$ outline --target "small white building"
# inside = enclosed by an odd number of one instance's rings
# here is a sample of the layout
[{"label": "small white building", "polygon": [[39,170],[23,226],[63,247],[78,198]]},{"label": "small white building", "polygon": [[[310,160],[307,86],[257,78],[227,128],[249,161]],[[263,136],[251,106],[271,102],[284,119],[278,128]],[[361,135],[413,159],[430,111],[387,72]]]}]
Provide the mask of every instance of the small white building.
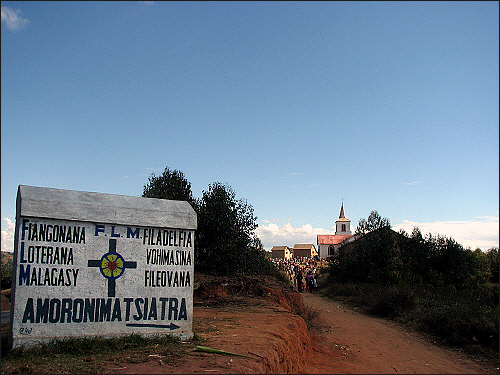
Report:
[{"label": "small white building", "polygon": [[336,222],[336,230],[335,235],[317,235],[317,244],[319,257],[323,259],[333,256],[337,252],[339,247],[343,245],[345,242],[349,242],[355,239],[355,235],[352,234],[350,226],[351,221],[346,217],[344,207],[342,202],[339,218]]}]

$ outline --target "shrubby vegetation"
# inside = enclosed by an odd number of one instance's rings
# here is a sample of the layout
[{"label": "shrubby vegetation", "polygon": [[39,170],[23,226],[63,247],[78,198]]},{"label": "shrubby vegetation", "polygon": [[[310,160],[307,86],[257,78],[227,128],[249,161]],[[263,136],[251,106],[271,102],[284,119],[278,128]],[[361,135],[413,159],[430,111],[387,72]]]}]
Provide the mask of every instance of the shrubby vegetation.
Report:
[{"label": "shrubby vegetation", "polygon": [[439,336],[442,341],[471,351],[488,352],[498,355],[499,273],[499,261],[498,248],[492,248],[486,251],[466,249],[453,239],[445,236],[428,234],[424,236],[417,227],[410,234],[393,231],[385,220],[379,220],[379,215],[370,215],[381,225],[371,226],[372,230],[366,230],[370,225],[365,221],[361,222],[360,238],[341,247],[330,264],[325,291],[329,295],[355,305],[370,313],[400,321],[414,328]]},{"label": "shrubby vegetation", "polygon": [[12,262],[8,262],[10,263],[2,264],[1,267],[1,272],[0,270],[1,276],[1,290],[8,289],[12,288],[11,287],[12,277]]},{"label": "shrubby vegetation", "polygon": [[424,238],[418,228],[414,229],[411,235],[406,234],[403,230],[398,233],[387,227],[382,227],[366,234],[356,240],[341,247],[335,257],[330,267],[330,281],[351,282],[375,282],[394,285],[428,285],[437,287],[452,286],[458,289],[473,289],[483,286],[487,283],[498,283],[498,248],[493,248],[486,251],[465,249],[453,239],[445,236],[428,234]]},{"label": "shrubby vegetation", "polygon": [[185,177],[183,172],[176,170],[171,171],[169,167],[166,167],[161,175],[157,177],[153,172],[148,179],[148,183],[143,187],[143,197],[187,201],[194,207],[196,206],[191,189],[191,184]]},{"label": "shrubby vegetation", "polygon": [[356,234],[365,234],[372,231],[382,228],[386,227],[390,227],[390,221],[388,218],[384,218],[380,217],[380,216],[376,210],[375,210],[370,213],[367,221],[363,218],[359,220],[358,225],[356,229]]},{"label": "shrubby vegetation", "polygon": [[195,269],[205,272],[220,275],[274,273],[274,269],[271,263],[265,258],[261,242],[253,233],[257,227],[256,218],[253,214],[253,207],[244,199],[237,199],[234,190],[229,186],[216,182],[209,186],[208,191],[204,191],[201,199],[197,201],[196,209],[198,214],[198,228],[196,233],[195,250]]},{"label": "shrubby vegetation", "polygon": [[166,167],[162,175],[157,177],[153,172],[144,188],[143,197],[179,200],[184,200],[189,202],[197,213],[198,223],[195,239],[195,271],[223,276],[241,274],[251,275],[258,274],[276,275],[277,271],[270,262],[266,259],[261,242],[255,234],[257,225],[252,206],[243,198],[237,200],[235,191],[228,185],[216,182],[208,186],[208,190],[202,192],[202,197],[198,199],[193,198],[190,184],[182,172]]}]

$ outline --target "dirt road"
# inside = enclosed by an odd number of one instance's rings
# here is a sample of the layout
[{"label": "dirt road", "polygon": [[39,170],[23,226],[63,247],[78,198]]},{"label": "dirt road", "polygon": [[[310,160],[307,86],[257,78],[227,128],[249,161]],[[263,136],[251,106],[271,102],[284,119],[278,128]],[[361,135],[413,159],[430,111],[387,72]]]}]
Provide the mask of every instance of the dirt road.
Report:
[{"label": "dirt road", "polygon": [[[320,352],[304,369],[303,373],[382,373],[386,374],[407,373],[457,374],[462,373],[472,374],[499,373],[493,368],[489,369],[470,359],[458,353],[438,346],[429,341],[425,336],[408,331],[392,322],[364,315],[356,312],[321,296],[308,293],[302,293],[304,303],[320,313],[318,320],[320,327],[315,333],[316,341],[321,343]],[[325,364],[324,354],[330,354],[332,360]]]},{"label": "dirt road", "polygon": [[[224,304],[195,307],[194,316],[194,329],[206,342],[202,345],[248,355],[254,358],[229,357],[211,354],[193,353],[189,359],[173,366],[160,366],[154,362],[137,365],[127,364],[127,369],[120,369],[117,373],[217,373],[221,374],[286,373],[321,374],[397,374],[401,373],[438,374],[476,374],[499,373],[495,368],[482,365],[457,352],[440,347],[421,334],[410,332],[391,322],[358,313],[318,294],[302,293],[283,293],[281,288],[267,289],[260,298],[253,297],[234,300],[225,288],[217,291],[215,287],[209,290],[212,295],[223,296]],[[300,304],[302,299],[305,306],[320,313],[309,332],[303,320],[289,311],[293,301]]]}]

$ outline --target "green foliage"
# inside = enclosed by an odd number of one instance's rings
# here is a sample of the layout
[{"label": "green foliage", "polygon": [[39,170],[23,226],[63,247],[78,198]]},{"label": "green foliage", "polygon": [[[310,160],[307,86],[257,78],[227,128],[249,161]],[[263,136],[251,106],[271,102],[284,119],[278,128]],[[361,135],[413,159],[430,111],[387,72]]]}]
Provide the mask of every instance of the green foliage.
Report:
[{"label": "green foliage", "polygon": [[494,248],[485,253],[478,249],[474,252],[469,249],[465,249],[453,239],[440,235],[434,236],[430,234],[423,236],[418,228],[414,228],[412,234],[408,235],[402,231],[398,234],[386,226],[367,233],[358,239],[343,246],[339,250],[330,268],[329,281],[350,282],[365,282],[407,285],[421,285],[445,286],[451,285],[459,289],[476,289],[488,282],[498,282],[498,249]]},{"label": "green foliage", "polygon": [[381,218],[377,211],[375,210],[370,213],[367,221],[363,218],[359,220],[358,225],[356,229],[356,233],[365,234],[372,231],[386,227],[390,227],[390,223],[389,219],[385,218]]},{"label": "green foliage", "polygon": [[464,248],[453,239],[439,235],[435,236],[428,234],[424,238],[416,227],[410,236],[406,236],[407,240],[402,248],[402,255],[404,259],[404,267],[403,271],[424,283],[436,286],[452,285],[459,289],[467,288],[476,289],[489,282],[498,282],[498,252],[492,249],[486,254],[479,249],[473,251]]},{"label": "green foliage", "polygon": [[1,288],[2,290],[11,288],[12,278],[12,263],[1,264],[1,271],[0,269],[1,275]]},{"label": "green foliage", "polygon": [[253,207],[243,199],[237,200],[235,192],[230,186],[217,182],[210,185],[208,191],[203,191],[203,197],[197,202],[198,214],[198,226],[195,247],[195,269],[202,272],[220,275],[249,274],[267,273],[272,272],[272,265],[265,259],[260,240],[254,235],[254,231],[257,227],[256,218],[253,214]]},{"label": "green foliage", "polygon": [[402,288],[395,286],[389,286],[387,287],[382,287],[383,293],[378,293],[370,294],[369,296],[371,300],[369,304],[369,312],[372,314],[393,319],[397,317],[401,317],[413,310],[418,306],[418,301],[412,288]]},{"label": "green foliage", "polygon": [[495,247],[493,247],[488,250],[486,254],[486,261],[487,267],[490,273],[490,281],[494,283],[499,283],[499,268],[500,270],[499,261],[499,249]]},{"label": "green foliage", "polygon": [[203,191],[201,200],[193,198],[190,184],[181,171],[166,168],[161,176],[151,175],[144,187],[143,197],[189,201],[197,213],[198,225],[195,237],[195,270],[217,275],[252,274],[275,274],[275,270],[271,263],[266,260],[260,239],[256,237],[254,232],[257,226],[253,208],[245,199],[236,199],[236,194],[229,185],[218,182],[209,185],[208,191]]},{"label": "green foliage", "polygon": [[356,281],[364,282],[393,283],[396,273],[396,264],[395,260],[397,245],[395,235],[398,235],[388,227],[384,227],[367,234],[356,240],[341,247],[330,266],[329,278],[333,281],[350,282]]},{"label": "green foliage", "polygon": [[498,324],[499,302],[498,277],[499,263],[498,248],[492,248],[487,251],[465,249],[453,239],[440,235],[434,236],[430,234],[424,236],[416,226],[410,235],[402,231],[397,233],[386,226],[366,233],[356,240],[341,247],[330,265],[327,280],[326,293],[363,309],[367,312],[397,320],[409,325],[414,328],[440,336],[444,342],[471,350],[486,352],[498,355]]},{"label": "green foliage", "polygon": [[156,176],[153,172],[148,179],[148,183],[144,187],[142,197],[187,201],[192,204],[194,203],[194,199],[192,195],[191,185],[185,177],[183,172],[176,170],[171,171],[167,165],[161,176]]},{"label": "green foliage", "polygon": [[481,290],[464,290],[460,291],[450,287],[441,287],[439,288],[426,288],[419,294],[420,306],[417,322],[420,329],[437,334],[451,344],[461,346],[476,343],[498,350],[499,333],[498,328],[498,300],[494,298],[496,288],[486,287]]}]

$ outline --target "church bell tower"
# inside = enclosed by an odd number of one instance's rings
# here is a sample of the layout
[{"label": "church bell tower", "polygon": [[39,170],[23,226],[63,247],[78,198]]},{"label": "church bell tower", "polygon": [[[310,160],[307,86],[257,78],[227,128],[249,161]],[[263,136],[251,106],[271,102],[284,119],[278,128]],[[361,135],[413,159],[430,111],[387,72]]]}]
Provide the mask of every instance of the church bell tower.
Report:
[{"label": "church bell tower", "polygon": [[351,235],[350,224],[351,221],[346,217],[344,207],[342,202],[339,218],[336,222],[336,230],[335,234],[338,235]]}]

